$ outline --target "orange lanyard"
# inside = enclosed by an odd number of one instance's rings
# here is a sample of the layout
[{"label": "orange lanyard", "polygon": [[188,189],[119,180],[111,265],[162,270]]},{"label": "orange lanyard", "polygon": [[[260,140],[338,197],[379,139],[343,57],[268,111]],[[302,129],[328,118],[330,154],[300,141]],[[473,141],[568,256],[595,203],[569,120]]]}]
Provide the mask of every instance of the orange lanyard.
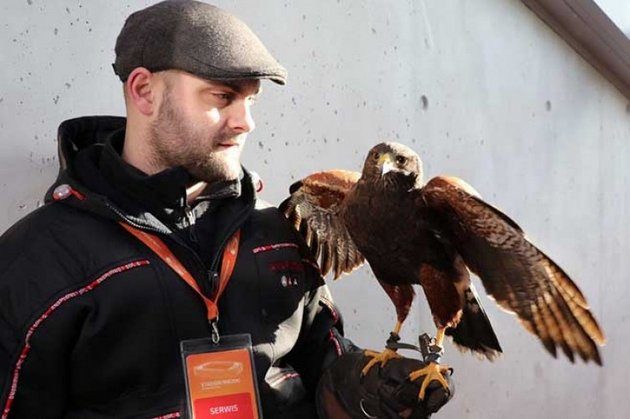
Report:
[{"label": "orange lanyard", "polygon": [[224,250],[219,278],[219,286],[214,301],[203,294],[196,281],[161,239],[154,235],[142,230],[133,227],[123,222],[119,222],[120,225],[150,248],[190,286],[203,300],[206,306],[208,320],[212,328],[212,336],[213,342],[218,343],[219,337],[216,323],[218,318],[218,312],[217,301],[225,289],[232,275],[235,265],[238,253],[240,237],[240,230],[233,234],[228,241]]}]

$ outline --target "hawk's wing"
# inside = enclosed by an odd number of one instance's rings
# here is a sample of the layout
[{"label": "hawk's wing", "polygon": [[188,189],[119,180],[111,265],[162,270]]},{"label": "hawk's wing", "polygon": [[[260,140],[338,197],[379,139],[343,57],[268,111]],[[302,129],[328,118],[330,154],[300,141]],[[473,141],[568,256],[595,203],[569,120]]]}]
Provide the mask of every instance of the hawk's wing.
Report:
[{"label": "hawk's wing", "polygon": [[326,275],[332,268],[333,272],[336,280],[341,274],[350,272],[362,264],[364,260],[352,239],[339,213],[343,202],[349,192],[359,179],[360,173],[341,170],[332,170],[313,174],[294,184],[290,187],[290,197],[280,204],[280,209],[296,228],[300,231],[319,262],[322,275]]},{"label": "hawk's wing", "polygon": [[469,185],[457,178],[435,177],[419,193],[420,205],[429,207],[435,216],[437,234],[453,245],[462,256],[470,269],[480,277],[487,291],[501,307],[516,314],[526,329],[538,336],[549,352],[556,356],[556,347],[560,346],[572,362],[576,353],[585,361],[592,360],[601,365],[601,361],[597,346],[605,343],[604,335],[589,309],[585,298],[577,286],[560,267],[529,241],[517,224],[497,209],[484,202]]}]

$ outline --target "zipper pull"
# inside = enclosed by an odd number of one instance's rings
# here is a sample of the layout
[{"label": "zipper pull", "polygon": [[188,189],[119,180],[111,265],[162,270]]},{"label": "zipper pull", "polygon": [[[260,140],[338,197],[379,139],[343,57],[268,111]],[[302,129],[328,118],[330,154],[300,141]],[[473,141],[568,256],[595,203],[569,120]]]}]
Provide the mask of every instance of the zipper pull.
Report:
[{"label": "zipper pull", "polygon": [[218,328],[218,315],[215,319],[209,320],[210,325],[211,329],[211,339],[213,344],[217,345],[220,341],[220,336]]},{"label": "zipper pull", "polygon": [[212,270],[207,270],[207,275],[210,287],[211,296],[215,296],[218,291],[219,280],[218,279],[219,276],[218,273]]}]

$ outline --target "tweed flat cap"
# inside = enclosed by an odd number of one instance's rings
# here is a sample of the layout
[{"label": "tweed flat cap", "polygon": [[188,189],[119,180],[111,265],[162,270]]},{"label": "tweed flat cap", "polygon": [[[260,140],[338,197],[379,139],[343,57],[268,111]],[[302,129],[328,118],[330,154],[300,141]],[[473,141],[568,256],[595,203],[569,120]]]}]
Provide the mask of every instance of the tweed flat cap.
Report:
[{"label": "tweed flat cap", "polygon": [[127,19],[117,39],[115,48],[116,60],[113,66],[115,72],[124,83],[134,68],[144,67],[153,72],[171,69],[179,69],[210,80],[263,79],[270,79],[282,85],[286,83],[287,71],[271,55],[259,39],[246,24],[228,12],[203,2],[190,0],[166,0],[131,14]]}]

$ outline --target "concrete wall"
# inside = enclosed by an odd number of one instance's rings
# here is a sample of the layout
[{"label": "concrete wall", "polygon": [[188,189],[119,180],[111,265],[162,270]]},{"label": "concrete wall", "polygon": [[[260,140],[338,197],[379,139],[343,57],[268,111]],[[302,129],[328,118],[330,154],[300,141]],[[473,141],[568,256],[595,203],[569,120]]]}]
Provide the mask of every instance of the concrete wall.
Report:
[{"label": "concrete wall", "polygon": [[[448,343],[445,361],[456,369],[457,396],[438,416],[445,418],[626,418],[630,412],[630,399],[626,395],[624,380],[630,373],[627,344],[630,338],[629,281],[630,228],[628,224],[630,169],[630,106],[627,100],[517,0],[373,1],[326,0],[316,1],[220,1],[216,3],[247,21],[290,72],[290,82],[284,89],[268,83],[255,112],[258,127],[251,137],[244,161],[266,181],[265,199],[277,203],[285,196],[289,183],[314,171],[331,168],[359,169],[367,149],[381,139],[394,139],[410,145],[423,156],[428,177],[445,172],[464,178],[492,202],[516,219],[539,245],[570,273],[586,294],[610,341],[603,350],[604,368],[552,359],[537,341],[489,300],[483,299],[506,354],[493,364],[460,354]],[[1,231],[34,208],[57,171],[55,132],[60,120],[86,114],[123,114],[119,83],[111,70],[114,40],[126,15],[150,1],[6,0],[0,6],[0,155]],[[360,345],[377,348],[382,345],[395,319],[393,308],[366,268],[330,285],[346,318],[348,334]],[[435,332],[422,295],[402,335],[410,341],[421,331]]]}]

